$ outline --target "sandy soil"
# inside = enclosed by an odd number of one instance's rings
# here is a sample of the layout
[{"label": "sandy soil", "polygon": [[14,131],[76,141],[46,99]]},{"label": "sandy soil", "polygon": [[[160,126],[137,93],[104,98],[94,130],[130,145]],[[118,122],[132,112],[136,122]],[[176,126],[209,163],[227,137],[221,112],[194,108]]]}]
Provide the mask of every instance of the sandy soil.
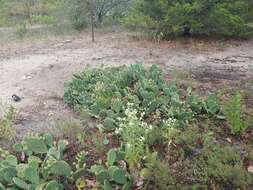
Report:
[{"label": "sandy soil", "polygon": [[[63,103],[62,98],[64,90],[64,83],[71,79],[73,73],[79,72],[88,65],[96,67],[121,65],[126,64],[143,63],[147,65],[154,64],[158,64],[162,66],[166,72],[172,73],[176,70],[187,70],[191,72],[191,76],[202,83],[224,83],[242,87],[252,85],[253,77],[253,41],[243,42],[232,42],[224,44],[213,42],[208,42],[192,40],[185,40],[177,42],[170,41],[157,44],[143,40],[139,40],[125,33],[99,33],[94,44],[90,42],[89,34],[83,33],[78,36],[61,39],[53,39],[45,41],[0,45],[0,98],[5,102],[10,102],[18,109],[18,118],[16,125],[18,136],[22,136],[28,132],[35,132],[49,129],[54,121],[58,119],[69,119],[75,117],[71,110]],[[22,101],[17,103],[11,102],[11,97],[14,93],[23,98]]]}]

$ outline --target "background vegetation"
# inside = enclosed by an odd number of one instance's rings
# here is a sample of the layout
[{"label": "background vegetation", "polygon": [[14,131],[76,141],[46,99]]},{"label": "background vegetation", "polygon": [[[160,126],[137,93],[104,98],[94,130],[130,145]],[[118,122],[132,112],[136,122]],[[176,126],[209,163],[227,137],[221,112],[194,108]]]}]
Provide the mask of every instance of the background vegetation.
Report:
[{"label": "background vegetation", "polygon": [[143,29],[152,32],[157,35],[161,35],[164,37],[176,36],[182,34],[186,36],[193,34],[213,36],[242,37],[251,35],[252,29],[249,25],[252,21],[252,1],[246,0],[234,0],[236,1],[216,0],[212,1],[206,0],[185,0],[181,1],[169,0],[141,0],[136,2],[128,17],[126,19],[127,26],[138,29],[138,26],[141,25]]},{"label": "background vegetation", "polygon": [[182,35],[188,36],[193,35],[200,35],[224,37],[248,37],[252,35],[253,9],[253,4],[251,0],[237,0],[233,1],[221,0],[217,1],[201,0],[184,0],[182,1],[172,0],[89,0],[20,0],[0,0],[0,27],[16,27],[18,37],[23,37],[29,32],[28,28],[36,29],[41,28],[56,32],[61,31],[61,33],[73,29],[79,31],[91,26],[91,20],[96,27],[118,25],[122,25],[130,29],[144,32],[150,36],[154,36],[162,39]]}]

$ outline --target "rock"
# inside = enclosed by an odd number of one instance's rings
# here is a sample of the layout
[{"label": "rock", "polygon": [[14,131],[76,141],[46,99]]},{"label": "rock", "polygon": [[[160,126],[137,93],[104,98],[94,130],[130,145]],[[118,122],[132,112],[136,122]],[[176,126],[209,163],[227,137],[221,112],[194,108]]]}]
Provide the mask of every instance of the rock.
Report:
[{"label": "rock", "polygon": [[66,40],[65,43],[71,43],[73,41],[69,40]]},{"label": "rock", "polygon": [[232,143],[232,140],[229,138],[225,139],[230,143]]},{"label": "rock", "polygon": [[247,170],[248,170],[248,172],[253,174],[253,166],[249,166]]},{"label": "rock", "polygon": [[60,43],[55,45],[54,44],[54,48],[59,48],[65,45],[63,44],[65,43]]},{"label": "rock", "polygon": [[12,100],[16,102],[20,102],[21,100],[21,98],[15,94],[13,95],[12,96]]},{"label": "rock", "polygon": [[28,75],[24,75],[22,78],[23,80],[32,79],[32,76]]},{"label": "rock", "polygon": [[51,117],[55,114],[53,112],[49,112],[48,115],[50,117]]}]

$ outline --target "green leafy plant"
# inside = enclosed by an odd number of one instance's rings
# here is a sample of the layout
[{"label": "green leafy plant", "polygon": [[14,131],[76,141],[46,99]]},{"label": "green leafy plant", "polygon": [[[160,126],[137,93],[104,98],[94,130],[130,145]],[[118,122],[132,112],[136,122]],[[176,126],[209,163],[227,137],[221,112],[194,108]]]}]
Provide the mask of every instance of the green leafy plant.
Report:
[{"label": "green leafy plant", "polygon": [[224,113],[229,124],[231,128],[231,133],[234,134],[242,133],[244,131],[248,128],[247,121],[246,123],[243,119],[243,109],[244,105],[242,97],[243,96],[239,93],[237,93],[233,96],[225,103],[224,108]]},{"label": "green leafy plant", "polygon": [[59,190],[63,190],[62,180],[58,180],[61,178],[65,180],[66,182],[71,183],[75,182],[78,179],[85,173],[85,158],[86,154],[82,152],[77,155],[77,161],[75,171],[64,159],[64,152],[68,144],[68,142],[64,140],[60,140],[55,142],[52,136],[48,134],[42,135],[31,135],[24,138],[21,143],[15,144],[13,145],[13,149],[18,153],[25,156],[20,158],[5,152],[5,154],[1,154],[2,158],[0,162],[0,187],[3,189],[14,189],[33,190],[37,189],[48,190],[55,189]]},{"label": "green leafy plant", "polygon": [[204,103],[204,107],[206,112],[209,114],[214,115],[219,113],[220,109],[219,102],[218,104],[217,96],[214,94],[210,94],[207,99]]},{"label": "green leafy plant", "polygon": [[142,121],[140,117],[139,119],[137,115],[137,110],[133,109],[133,104],[128,104],[128,107],[125,112],[126,116],[125,118],[120,119],[120,123],[119,127],[115,132],[116,134],[120,136],[125,146],[124,148],[125,154],[125,158],[128,162],[130,166],[131,169],[136,168],[140,160],[145,154],[147,143],[147,139],[148,135],[152,128],[152,125],[148,126],[148,124]]},{"label": "green leafy plant", "polygon": [[122,160],[122,156],[119,151],[117,151],[113,149],[111,149],[107,154],[107,163],[106,168],[102,165],[93,165],[90,170],[91,173],[95,174],[96,178],[96,181],[102,186],[104,190],[109,190],[113,189],[114,186],[117,187],[121,186],[123,190],[130,190],[133,184],[133,180],[130,174],[127,172],[126,168],[123,167],[119,165],[119,162],[124,162],[124,160]]}]

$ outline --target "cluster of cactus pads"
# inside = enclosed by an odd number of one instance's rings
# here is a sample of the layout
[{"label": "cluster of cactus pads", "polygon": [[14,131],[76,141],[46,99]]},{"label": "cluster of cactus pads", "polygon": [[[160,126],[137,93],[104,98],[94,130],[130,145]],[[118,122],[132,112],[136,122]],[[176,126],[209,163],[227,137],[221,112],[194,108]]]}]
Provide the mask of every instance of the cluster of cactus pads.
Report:
[{"label": "cluster of cactus pads", "polygon": [[116,187],[122,187],[122,190],[130,190],[132,187],[133,183],[133,179],[129,173],[128,173],[126,168],[126,164],[124,161],[124,153],[113,149],[108,152],[107,157],[107,161],[106,166],[100,165],[93,165],[90,170],[92,173],[96,175],[96,181],[102,186],[104,190],[111,190],[116,188],[117,189]]},{"label": "cluster of cactus pads", "polygon": [[77,158],[76,166],[74,170],[63,158],[65,150],[68,144],[68,142],[64,140],[60,140],[57,142],[55,142],[52,136],[47,134],[42,135],[38,135],[28,136],[23,139],[21,143],[12,145],[17,157],[5,151],[0,150],[0,190],[63,190],[64,188],[61,183],[64,182],[72,183],[82,176],[85,170],[85,161],[86,153],[79,153]]}]

